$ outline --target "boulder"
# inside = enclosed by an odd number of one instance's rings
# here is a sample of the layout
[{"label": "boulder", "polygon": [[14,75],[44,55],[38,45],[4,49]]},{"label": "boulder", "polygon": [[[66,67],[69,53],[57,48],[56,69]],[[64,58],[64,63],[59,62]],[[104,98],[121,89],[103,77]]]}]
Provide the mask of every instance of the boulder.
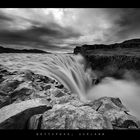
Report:
[{"label": "boulder", "polygon": [[7,129],[11,128],[14,129],[23,128],[23,124],[24,126],[25,122],[27,122],[30,117],[36,114],[38,114],[42,113],[51,108],[51,106],[48,102],[47,100],[43,100],[39,98],[38,99],[34,99],[20,102],[21,103],[14,103],[4,107],[0,109],[0,128],[3,129]]},{"label": "boulder", "polygon": [[129,111],[122,103],[120,99],[118,98],[107,97],[103,97],[99,99],[98,99],[91,103],[93,105],[89,105],[99,113],[106,117],[110,120],[112,124],[115,129],[123,128],[128,129],[126,128],[130,128],[130,126],[133,126],[135,128],[140,128],[140,122],[137,118],[133,116],[128,113]]},{"label": "boulder", "polygon": [[42,118],[41,130],[42,129],[112,129],[112,125],[111,124],[109,120],[108,122],[108,119],[104,117],[96,111],[92,109],[92,108],[88,106],[83,106],[79,107],[69,104],[71,103],[68,103],[64,104],[56,104],[52,109],[47,111],[48,112],[43,113]]},{"label": "boulder", "polygon": [[113,128],[111,123],[106,117],[99,113],[91,107],[88,103],[86,104],[82,102],[79,100],[77,95],[73,94],[72,95],[68,95],[57,98],[54,98],[54,100],[51,100],[50,103],[52,105],[52,109],[51,109],[47,111],[42,114],[32,116],[29,121],[29,129],[111,129]]}]

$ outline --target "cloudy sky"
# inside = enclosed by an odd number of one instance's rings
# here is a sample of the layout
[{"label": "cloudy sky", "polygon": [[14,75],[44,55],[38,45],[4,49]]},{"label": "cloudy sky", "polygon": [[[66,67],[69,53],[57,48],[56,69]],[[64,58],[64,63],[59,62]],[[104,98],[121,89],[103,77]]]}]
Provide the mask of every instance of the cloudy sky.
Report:
[{"label": "cloudy sky", "polygon": [[0,8],[0,45],[7,47],[17,48],[20,49],[26,48],[31,48],[42,49],[47,51],[62,52],[71,52],[75,46],[86,44],[108,44],[112,43],[121,42],[128,39],[135,38],[140,38],[140,9],[132,8],[72,8],[15,8]]}]

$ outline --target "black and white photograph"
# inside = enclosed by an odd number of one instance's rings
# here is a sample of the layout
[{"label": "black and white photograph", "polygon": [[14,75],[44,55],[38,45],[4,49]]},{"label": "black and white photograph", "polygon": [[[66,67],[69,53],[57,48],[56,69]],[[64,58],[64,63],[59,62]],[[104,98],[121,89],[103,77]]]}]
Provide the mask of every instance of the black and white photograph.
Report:
[{"label": "black and white photograph", "polygon": [[[94,130],[117,130],[121,131],[126,130],[140,130],[140,8],[0,8],[0,130],[48,130],[71,130],[75,131],[80,130],[96,132]],[[105,135],[101,131],[100,135]]]}]

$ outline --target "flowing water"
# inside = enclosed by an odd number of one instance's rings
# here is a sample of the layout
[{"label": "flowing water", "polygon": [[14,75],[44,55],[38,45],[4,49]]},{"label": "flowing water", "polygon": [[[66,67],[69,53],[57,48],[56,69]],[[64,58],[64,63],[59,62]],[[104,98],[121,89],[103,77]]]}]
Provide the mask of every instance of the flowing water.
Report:
[{"label": "flowing water", "polygon": [[80,56],[71,55],[67,54],[4,54],[0,55],[0,64],[4,65],[10,69],[11,71],[28,69],[40,74],[52,77],[61,83],[73,93],[78,94],[80,99],[85,102],[85,101],[90,100],[94,100],[104,96],[112,97],[116,97],[120,98],[123,104],[129,109],[131,113],[140,118],[140,88],[139,83],[134,80],[129,79],[117,80],[111,77],[107,77],[102,80],[98,85],[92,85],[92,78],[93,78],[97,77],[96,76],[93,71],[89,70],[91,69],[85,70],[85,63],[84,59]]}]

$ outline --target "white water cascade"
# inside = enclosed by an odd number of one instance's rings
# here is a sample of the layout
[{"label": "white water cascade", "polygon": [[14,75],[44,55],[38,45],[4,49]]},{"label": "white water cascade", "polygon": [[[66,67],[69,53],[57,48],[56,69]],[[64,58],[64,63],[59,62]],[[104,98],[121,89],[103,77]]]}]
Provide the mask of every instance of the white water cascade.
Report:
[{"label": "white water cascade", "polygon": [[54,55],[50,55],[47,60],[47,62],[44,62],[45,70],[46,68],[49,73],[49,76],[55,79],[61,83],[65,86],[72,92],[78,94],[80,99],[83,101],[86,101],[86,94],[92,86],[92,79],[90,76],[89,72],[85,72],[84,69],[84,65],[81,64],[82,60],[83,61],[81,56],[67,55],[56,54]]}]

